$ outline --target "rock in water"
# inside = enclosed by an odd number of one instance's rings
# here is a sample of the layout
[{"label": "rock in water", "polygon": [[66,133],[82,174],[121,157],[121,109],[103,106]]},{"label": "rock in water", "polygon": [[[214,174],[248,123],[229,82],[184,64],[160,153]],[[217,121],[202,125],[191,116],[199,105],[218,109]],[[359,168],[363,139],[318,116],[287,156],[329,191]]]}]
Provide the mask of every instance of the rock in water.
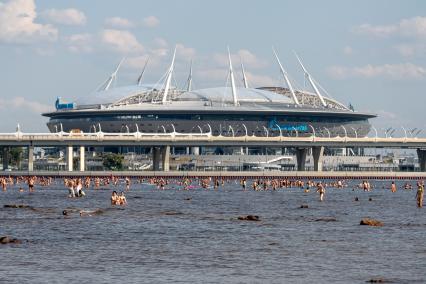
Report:
[{"label": "rock in water", "polygon": [[365,218],[360,221],[360,225],[377,226],[383,226],[383,223],[380,221],[373,219],[369,218]]},{"label": "rock in water", "polygon": [[4,208],[31,208],[31,206],[22,204],[8,204],[4,205]]},{"label": "rock in water", "polygon": [[306,204],[303,204],[299,207],[302,208],[308,208],[310,207]]},{"label": "rock in water", "polygon": [[255,215],[248,215],[246,216],[240,216],[239,215],[238,220],[251,221],[260,221],[260,220],[259,216]]},{"label": "rock in water", "polygon": [[2,236],[4,237],[0,237],[0,244],[9,244],[11,243],[16,244],[20,244],[21,242],[20,240],[6,236]]}]

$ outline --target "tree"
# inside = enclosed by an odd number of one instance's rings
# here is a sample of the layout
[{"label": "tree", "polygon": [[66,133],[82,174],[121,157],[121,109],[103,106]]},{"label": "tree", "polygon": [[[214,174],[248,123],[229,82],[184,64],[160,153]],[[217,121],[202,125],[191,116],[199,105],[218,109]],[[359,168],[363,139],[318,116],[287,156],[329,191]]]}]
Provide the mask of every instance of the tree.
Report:
[{"label": "tree", "polygon": [[103,165],[106,169],[111,170],[120,171],[118,170],[123,170],[123,166],[124,156],[120,154],[110,153],[108,153],[103,155]]}]

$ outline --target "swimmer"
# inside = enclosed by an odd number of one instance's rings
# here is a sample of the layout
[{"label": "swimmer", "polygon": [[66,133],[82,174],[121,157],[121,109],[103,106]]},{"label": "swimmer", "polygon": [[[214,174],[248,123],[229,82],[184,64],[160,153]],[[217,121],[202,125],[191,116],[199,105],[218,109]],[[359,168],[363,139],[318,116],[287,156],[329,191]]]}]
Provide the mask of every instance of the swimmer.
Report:
[{"label": "swimmer", "polygon": [[131,182],[129,178],[127,176],[125,179],[126,187],[126,191],[129,191],[130,190],[130,186]]},{"label": "swimmer", "polygon": [[118,202],[118,196],[116,191],[114,191],[112,192],[111,201],[111,205],[119,205]]},{"label": "swimmer", "polygon": [[74,190],[75,184],[73,180],[68,180],[70,181],[67,181],[66,187],[67,185],[69,190],[69,194],[68,196],[69,198],[73,198],[76,197],[75,191]]},{"label": "swimmer", "polygon": [[420,182],[420,180],[417,184],[417,186],[418,188],[416,193],[417,207],[421,208],[423,206],[424,192],[424,182]]},{"label": "swimmer", "polygon": [[391,192],[396,192],[397,188],[396,189],[396,185],[394,181],[392,181],[391,186]]},{"label": "swimmer", "polygon": [[123,205],[121,206],[127,205],[127,201],[125,196],[124,193],[125,192],[121,192],[119,196],[118,195],[118,199],[119,205]]},{"label": "swimmer", "polygon": [[28,177],[28,182],[29,192],[30,192],[34,191],[34,187],[35,179],[31,177],[29,179]]},{"label": "swimmer", "polygon": [[319,193],[320,201],[322,202],[324,198],[325,190],[324,186],[323,186],[322,182],[319,182],[317,186],[317,192]]}]

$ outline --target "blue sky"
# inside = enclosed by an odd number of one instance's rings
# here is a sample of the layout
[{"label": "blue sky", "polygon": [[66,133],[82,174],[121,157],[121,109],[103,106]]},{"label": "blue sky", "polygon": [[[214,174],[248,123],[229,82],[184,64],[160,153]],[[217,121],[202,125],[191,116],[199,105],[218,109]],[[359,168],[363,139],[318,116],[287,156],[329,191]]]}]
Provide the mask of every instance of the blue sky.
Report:
[{"label": "blue sky", "polygon": [[[176,84],[183,85],[187,75],[190,59],[194,59],[194,87],[223,86],[226,82],[226,45],[230,46],[235,66],[239,76],[239,58],[243,57],[250,85],[254,86],[284,84],[270,47],[275,46],[286,69],[299,86],[303,87],[303,75],[292,52],[299,54],[313,76],[328,92],[332,97],[346,104],[350,102],[359,110],[377,113],[380,117],[371,122],[379,128],[388,126],[412,128],[417,127],[426,128],[424,109],[426,102],[426,1],[420,1],[202,1],[125,1],[83,0],[71,1],[49,0],[0,0],[0,59],[2,63],[0,81],[0,131],[14,131],[16,124],[20,123],[24,131],[33,132],[46,131],[45,120],[39,113],[52,109],[57,96],[70,100],[90,95],[110,74],[123,56],[127,58],[118,76],[117,85],[134,84],[146,58],[151,57],[144,82],[155,84],[167,69],[173,48],[177,45]],[[237,83],[242,84],[240,76]]]}]

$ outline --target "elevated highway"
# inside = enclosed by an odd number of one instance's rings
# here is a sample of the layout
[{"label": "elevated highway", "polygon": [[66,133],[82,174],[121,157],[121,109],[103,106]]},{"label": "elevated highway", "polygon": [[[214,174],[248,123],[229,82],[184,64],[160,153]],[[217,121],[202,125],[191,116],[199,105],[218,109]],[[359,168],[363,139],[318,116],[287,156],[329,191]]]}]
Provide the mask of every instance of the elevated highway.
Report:
[{"label": "elevated highway", "polygon": [[417,149],[421,171],[426,171],[426,138],[411,138],[407,137],[397,138],[365,137],[361,138],[345,137],[308,137],[266,136],[215,136],[210,133],[143,133],[139,132],[129,133],[106,133],[102,132],[90,133],[69,133],[65,132],[51,133],[25,133],[18,131],[13,133],[0,133],[0,146],[7,147],[21,146],[29,148],[29,169],[32,170],[33,152],[33,147],[41,147],[54,146],[67,148],[68,169],[72,170],[73,147],[79,147],[81,156],[80,163],[80,170],[84,171],[85,164],[84,157],[85,147],[108,146],[136,146],[153,147],[154,170],[159,170],[162,162],[162,169],[167,172],[170,147],[183,146],[187,147],[212,146],[223,146],[246,147],[252,146],[275,147],[294,147],[296,151],[298,170],[304,170],[306,157],[310,148],[314,159],[314,169],[321,172],[322,166],[321,158],[325,147],[332,147],[341,148],[348,147]]}]

